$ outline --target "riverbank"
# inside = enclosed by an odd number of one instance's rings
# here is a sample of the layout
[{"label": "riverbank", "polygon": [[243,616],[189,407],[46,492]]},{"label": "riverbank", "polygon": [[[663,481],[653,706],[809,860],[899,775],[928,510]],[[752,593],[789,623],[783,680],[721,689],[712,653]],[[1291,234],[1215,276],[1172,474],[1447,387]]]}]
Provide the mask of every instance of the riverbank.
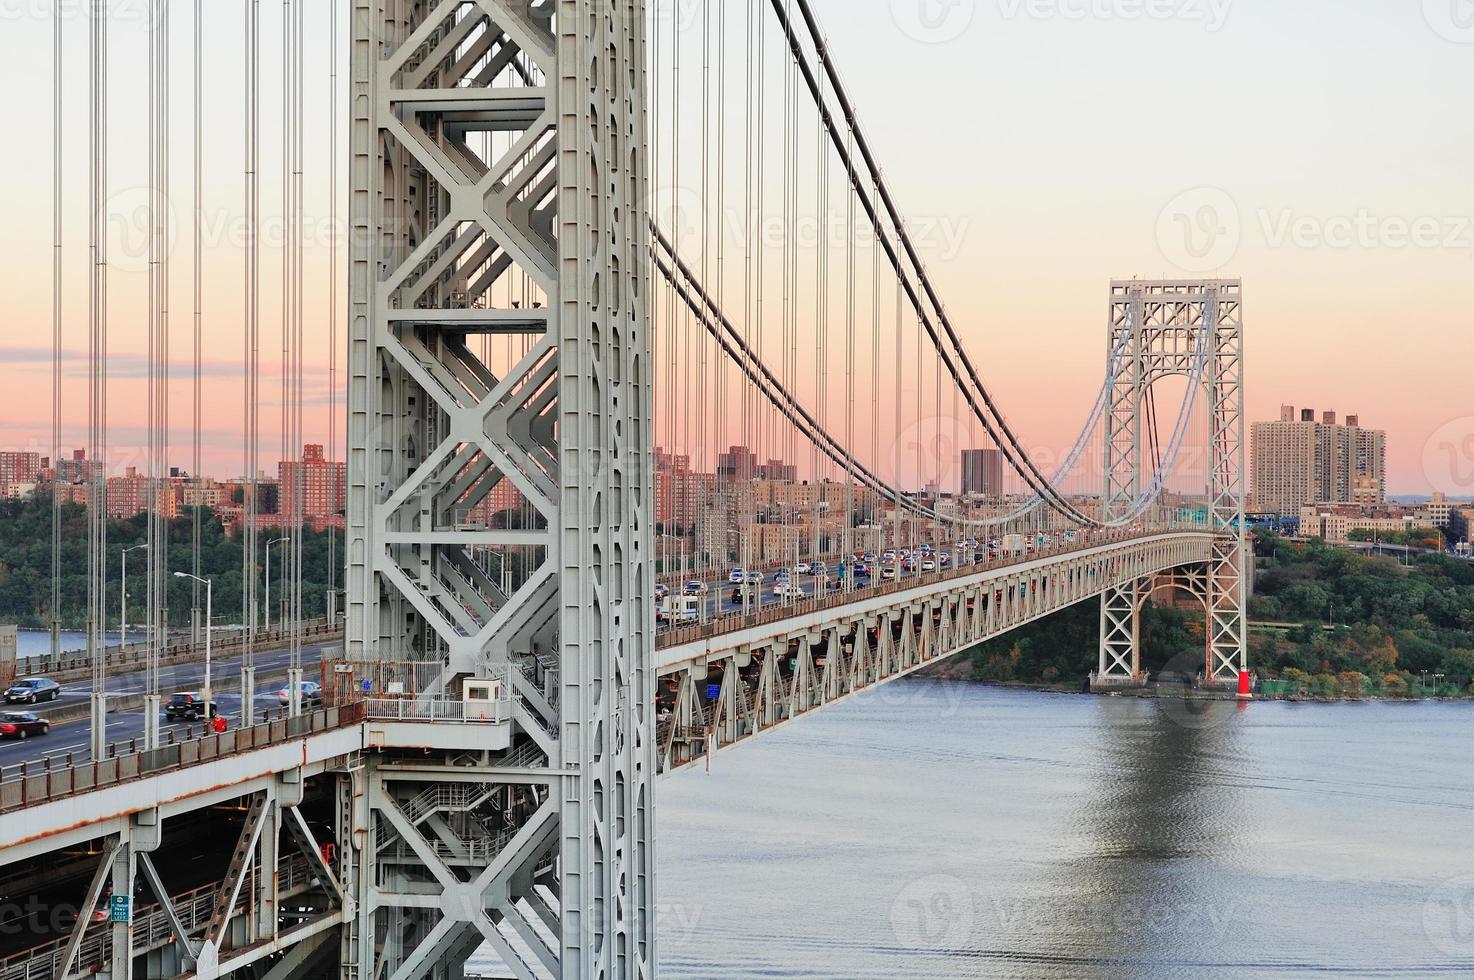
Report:
[{"label": "riverbank", "polygon": [[[974,676],[975,665],[966,653],[930,665],[917,672],[916,676],[930,679],[966,683],[1001,690],[1032,691],[1045,693],[1135,697],[1149,699],[1160,698],[1239,701],[1236,691],[1217,691],[1186,689],[1180,684],[1161,684],[1154,682],[1142,688],[1125,688],[1091,691],[1086,679],[1070,682],[1052,682],[1021,680],[1002,681]],[[1355,702],[1382,703],[1474,702],[1474,694],[1466,693],[1419,694],[1415,692],[1395,695],[1363,693],[1359,694],[1319,695],[1304,691],[1261,690],[1254,693],[1251,700],[1329,704]]]}]

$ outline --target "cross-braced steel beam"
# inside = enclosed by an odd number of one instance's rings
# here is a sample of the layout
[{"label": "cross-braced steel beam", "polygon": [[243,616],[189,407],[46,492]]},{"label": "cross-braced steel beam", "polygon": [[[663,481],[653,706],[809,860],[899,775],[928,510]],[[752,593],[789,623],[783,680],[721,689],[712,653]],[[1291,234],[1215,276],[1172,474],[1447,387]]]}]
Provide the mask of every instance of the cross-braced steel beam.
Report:
[{"label": "cross-braced steel beam", "polygon": [[[1237,280],[1169,281],[1132,280],[1112,283],[1108,351],[1113,381],[1105,431],[1104,519],[1117,520],[1140,511],[1143,496],[1163,487],[1161,469],[1172,463],[1151,453],[1151,386],[1164,377],[1179,376],[1201,386],[1206,404],[1206,503],[1203,521],[1215,534],[1208,578],[1208,638],[1203,677],[1208,684],[1230,684],[1246,666],[1245,623],[1246,615],[1244,510],[1245,494],[1241,285]],[[1100,655],[1096,682],[1111,685],[1139,680],[1136,619],[1139,602],[1124,590],[1109,590],[1102,597]]]}]

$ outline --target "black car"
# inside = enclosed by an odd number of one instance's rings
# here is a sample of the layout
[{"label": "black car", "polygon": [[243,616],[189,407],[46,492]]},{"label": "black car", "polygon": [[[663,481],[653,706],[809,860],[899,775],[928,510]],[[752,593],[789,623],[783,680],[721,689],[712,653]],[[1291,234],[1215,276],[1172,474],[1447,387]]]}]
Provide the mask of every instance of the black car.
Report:
[{"label": "black car", "polygon": [[19,680],[6,690],[4,697],[6,702],[15,703],[36,703],[56,700],[62,693],[61,687],[57,682],[41,677],[33,677]]},{"label": "black car", "polygon": [[[196,720],[205,716],[205,705],[203,695],[193,692],[179,692],[172,695],[165,706],[165,717],[169,720]],[[211,701],[209,714],[212,718],[218,711],[218,702]]]}]

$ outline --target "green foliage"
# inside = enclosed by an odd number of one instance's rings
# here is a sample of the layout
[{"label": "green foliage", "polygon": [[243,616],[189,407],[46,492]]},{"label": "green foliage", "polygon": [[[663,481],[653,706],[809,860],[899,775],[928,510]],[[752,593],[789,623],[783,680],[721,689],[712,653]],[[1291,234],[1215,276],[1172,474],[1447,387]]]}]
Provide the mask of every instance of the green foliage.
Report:
[{"label": "green foliage", "polygon": [[[36,628],[49,624],[53,599],[51,556],[52,512],[50,496],[39,494],[22,500],[0,500],[0,622]],[[216,623],[240,622],[243,572],[243,540],[226,537],[219,519],[208,509],[202,513],[201,574],[213,580],[213,603]],[[85,507],[66,503],[61,510],[62,526],[59,618],[64,628],[75,629],[85,627],[87,592],[87,528]],[[329,559],[329,535],[304,528],[303,581],[304,615],[310,618],[325,615]],[[141,515],[132,519],[109,521],[107,531],[107,599],[110,625],[119,613],[121,550],[146,542],[146,519]],[[169,531],[168,570],[192,571],[192,515],[187,513],[172,522]],[[188,625],[193,603],[193,582],[168,576],[168,611],[171,624]],[[137,550],[128,556],[130,620],[144,615],[146,552]],[[281,581],[278,575],[282,545],[273,548],[272,597],[279,604]],[[281,535],[281,531],[261,532],[257,555],[264,562],[265,542]],[[340,532],[336,558],[341,565],[344,553]],[[333,577],[341,585],[341,572]]]},{"label": "green foliage", "polygon": [[[1286,681],[1291,691],[1317,697],[1453,695],[1474,687],[1474,565],[1441,554],[1417,556],[1409,567],[1388,558],[1366,556],[1317,541],[1299,545],[1259,531],[1254,538],[1254,552],[1261,559],[1249,612],[1251,620],[1298,625],[1279,631],[1253,631],[1250,635],[1250,664],[1260,676]],[[1096,603],[1086,602],[1024,627],[969,652],[975,677],[986,680],[1081,685],[1097,665],[1099,613]],[[1142,667],[1153,674],[1179,655],[1201,656],[1206,642],[1202,610],[1146,605],[1141,618]]]}]

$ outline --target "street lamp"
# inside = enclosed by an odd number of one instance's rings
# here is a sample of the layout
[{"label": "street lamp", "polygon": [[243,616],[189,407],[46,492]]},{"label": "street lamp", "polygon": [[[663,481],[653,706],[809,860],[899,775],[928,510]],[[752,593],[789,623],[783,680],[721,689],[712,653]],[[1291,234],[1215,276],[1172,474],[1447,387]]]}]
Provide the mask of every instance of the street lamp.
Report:
[{"label": "street lamp", "polygon": [[120,631],[120,649],[126,646],[128,625],[127,620],[127,585],[126,562],[127,554],[132,551],[149,549],[149,545],[146,543],[123,549],[121,553],[121,564]]},{"label": "street lamp", "polygon": [[213,709],[211,671],[212,601],[212,580],[181,571],[175,571],[173,576],[193,580],[206,586],[205,647],[203,694],[206,718],[211,718]]},{"label": "street lamp", "polygon": [[265,632],[270,632],[270,615],[271,601],[270,578],[270,554],[272,546],[290,540],[289,536],[284,536],[267,543],[265,549],[265,597],[263,613],[265,621],[263,628]]}]

